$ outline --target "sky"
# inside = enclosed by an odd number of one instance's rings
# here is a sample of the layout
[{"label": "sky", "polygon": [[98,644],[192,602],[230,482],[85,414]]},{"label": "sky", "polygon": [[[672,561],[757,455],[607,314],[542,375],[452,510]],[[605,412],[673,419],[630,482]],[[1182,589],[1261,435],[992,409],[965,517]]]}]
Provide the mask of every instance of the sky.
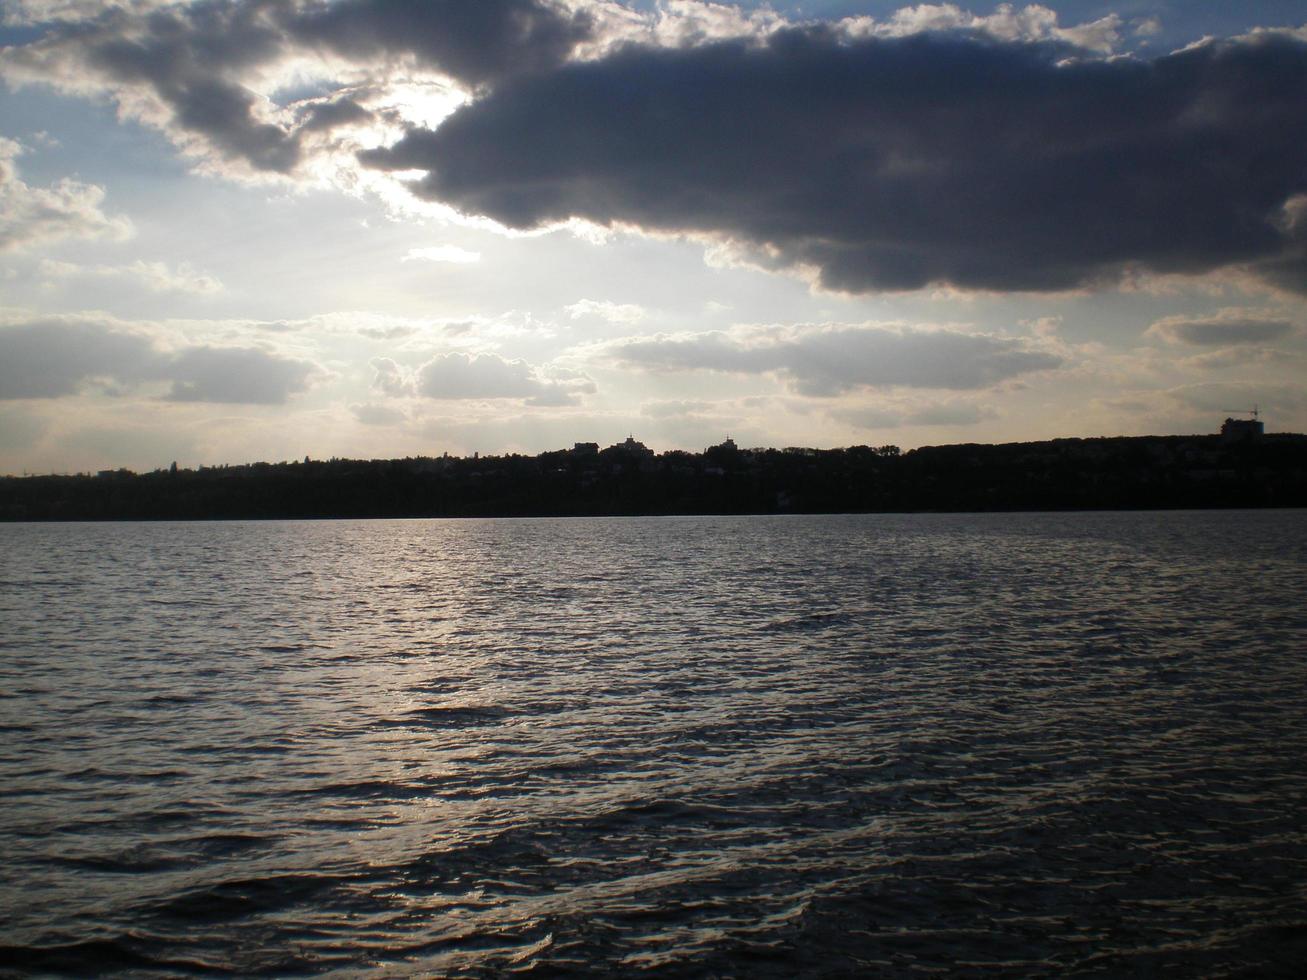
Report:
[{"label": "sky", "polygon": [[1217,431],[1224,417],[1259,406],[1269,432],[1307,429],[1307,0],[1222,3],[1134,0],[979,6],[821,0],[774,4],[585,0],[0,0],[0,473],[73,472],[338,457],[534,452],[633,436],[654,448],[700,450],[729,436],[742,446],[920,445]]}]

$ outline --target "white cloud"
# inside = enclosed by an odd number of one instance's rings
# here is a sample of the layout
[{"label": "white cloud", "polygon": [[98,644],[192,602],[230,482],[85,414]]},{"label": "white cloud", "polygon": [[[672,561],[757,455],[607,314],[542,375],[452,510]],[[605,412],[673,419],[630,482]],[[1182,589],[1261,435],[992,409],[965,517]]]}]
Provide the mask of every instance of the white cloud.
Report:
[{"label": "white cloud", "polygon": [[1048,338],[1056,336],[1062,325],[1063,317],[1059,315],[1052,315],[1018,321],[1020,325],[1029,328],[1036,336]]},{"label": "white cloud", "polygon": [[728,38],[761,38],[787,25],[787,19],[766,7],[745,12],[740,6],[696,0],[664,0],[659,5],[650,31],[656,42],[668,46],[683,47],[712,42]]},{"label": "white cloud", "polygon": [[1149,16],[1140,19],[1132,23],[1132,29],[1134,34],[1139,37],[1152,37],[1161,33],[1163,28],[1161,20],[1155,16]]},{"label": "white cloud", "polygon": [[439,354],[423,365],[417,372],[415,391],[431,399],[466,400],[522,399],[528,405],[550,407],[576,404],[580,395],[594,390],[593,384],[583,377],[548,378],[524,360],[508,360],[492,353],[470,355],[459,352]]},{"label": "white cloud", "polygon": [[[1041,4],[999,3],[992,14],[978,15],[954,3],[923,3],[900,8],[883,21],[867,15],[851,16],[837,22],[837,28],[850,37],[882,36],[898,37],[927,32],[973,32],[1006,41],[1061,41],[1096,52],[1108,53],[1120,42],[1123,20],[1115,14],[1067,27],[1060,26],[1058,12]],[[739,5],[698,0],[661,0],[655,10],[643,16],[628,10],[617,13],[611,3],[595,2],[588,8],[597,18],[599,39],[578,52],[584,57],[593,57],[628,42],[683,48],[732,39],[761,42],[776,32],[799,23],[765,6],[747,9]],[[1135,34],[1148,33],[1147,21],[1135,26]]]},{"label": "white cloud", "polygon": [[1057,12],[1041,4],[1030,4],[1020,8],[1010,3],[1000,3],[990,15],[977,15],[952,3],[918,5],[898,9],[888,20],[880,21],[868,16],[850,17],[840,23],[845,32],[854,37],[876,36],[899,37],[926,32],[969,31],[1006,41],[1032,42],[1058,40],[1095,52],[1108,53],[1119,43],[1122,20],[1117,14],[1110,14],[1098,20],[1064,28],[1059,25]]},{"label": "white cloud", "polygon": [[414,248],[409,249],[402,259],[403,262],[422,261],[441,263],[466,264],[480,262],[481,254],[477,252],[446,244],[437,246]]},{"label": "white cloud", "polygon": [[658,400],[644,403],[640,409],[641,414],[654,418],[680,418],[690,416],[699,416],[710,412],[715,408],[714,403],[700,400]]},{"label": "white cloud", "polygon": [[412,394],[414,389],[412,377],[391,358],[377,357],[368,362],[375,372],[371,387],[391,397],[402,397]]},{"label": "white cloud", "polygon": [[418,328],[410,325],[396,325],[384,327],[375,327],[369,326],[359,327],[357,331],[360,335],[373,340],[391,341],[405,338],[417,333]]},{"label": "white cloud", "polygon": [[216,277],[197,271],[191,264],[183,262],[172,268],[162,261],[138,261],[125,265],[86,265],[45,259],[38,265],[38,274],[45,278],[62,279],[85,277],[135,279],[152,292],[184,292],[199,295],[210,295],[222,291],[223,285]]},{"label": "white cloud", "polygon": [[1063,29],[1054,29],[1052,36],[1087,50],[1103,54],[1111,53],[1121,40],[1122,20],[1117,14],[1110,14],[1095,21]]},{"label": "white cloud", "polygon": [[30,186],[21,179],[15,160],[23,151],[22,144],[0,136],[0,252],[15,251],[68,238],[103,238],[122,241],[133,234],[132,224],[126,217],[106,214],[101,208],[106,193],[102,187],[65,178],[46,188]]},{"label": "white cloud", "polygon": [[631,324],[642,320],[647,314],[644,308],[635,304],[621,304],[605,301],[582,299],[564,308],[572,320],[584,317],[593,317],[613,323]]},{"label": "white cloud", "polygon": [[63,21],[68,22],[91,20],[110,10],[124,10],[144,13],[157,8],[187,1],[183,0],[8,0],[0,22],[10,25],[21,26]]},{"label": "white cloud", "polygon": [[372,426],[393,426],[407,421],[407,417],[403,411],[387,406],[367,403],[363,404],[350,405],[350,412],[362,424]]}]

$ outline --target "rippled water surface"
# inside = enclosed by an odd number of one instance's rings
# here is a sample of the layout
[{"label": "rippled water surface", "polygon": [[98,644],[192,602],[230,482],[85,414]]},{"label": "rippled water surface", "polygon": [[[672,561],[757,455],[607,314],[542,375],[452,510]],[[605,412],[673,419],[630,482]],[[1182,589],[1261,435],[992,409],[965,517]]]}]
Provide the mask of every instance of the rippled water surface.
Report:
[{"label": "rippled water surface", "polygon": [[1307,956],[1307,512],[59,525],[0,525],[0,971],[432,975],[660,973],[753,976],[919,973],[1293,975]]}]

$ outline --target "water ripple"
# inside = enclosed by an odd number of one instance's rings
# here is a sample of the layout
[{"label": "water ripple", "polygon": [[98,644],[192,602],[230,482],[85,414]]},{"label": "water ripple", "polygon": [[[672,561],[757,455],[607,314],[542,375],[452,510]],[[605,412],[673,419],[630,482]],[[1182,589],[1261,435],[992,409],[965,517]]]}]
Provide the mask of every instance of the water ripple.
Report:
[{"label": "water ripple", "polygon": [[1307,671],[1307,514],[1233,513],[1,526],[0,839],[0,974],[236,974],[597,975],[652,970],[664,975],[1294,975],[1307,955]]}]

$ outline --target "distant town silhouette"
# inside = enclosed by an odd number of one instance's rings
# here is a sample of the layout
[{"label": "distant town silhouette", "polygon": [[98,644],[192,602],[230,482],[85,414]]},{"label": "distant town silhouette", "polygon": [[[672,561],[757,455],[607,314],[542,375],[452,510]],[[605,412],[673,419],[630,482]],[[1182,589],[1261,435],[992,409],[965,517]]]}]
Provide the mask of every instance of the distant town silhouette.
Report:
[{"label": "distant town silhouette", "polygon": [[1220,435],[1077,438],[995,445],[967,444],[928,447],[902,452],[896,447],[744,449],[729,438],[700,452],[655,452],[633,437],[604,449],[592,441],[535,455],[409,457],[383,460],[338,459],[161,469],[139,474],[122,468],[92,474],[0,477],[0,520],[226,519],[543,516],[1195,508],[1307,506],[1307,435],[1264,433],[1262,421],[1227,419]]}]

